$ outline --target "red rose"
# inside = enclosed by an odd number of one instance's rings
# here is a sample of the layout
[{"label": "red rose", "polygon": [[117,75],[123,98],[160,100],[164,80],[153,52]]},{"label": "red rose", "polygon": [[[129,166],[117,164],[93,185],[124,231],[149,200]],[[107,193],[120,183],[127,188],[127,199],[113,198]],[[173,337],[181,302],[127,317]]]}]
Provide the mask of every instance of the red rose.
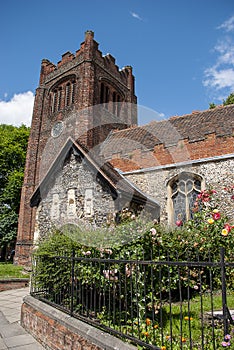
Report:
[{"label": "red rose", "polygon": [[221,217],[220,213],[213,213],[213,215],[212,215],[214,220],[219,220]]},{"label": "red rose", "polygon": [[179,227],[183,225],[183,221],[181,220],[177,220],[176,223],[177,226]]},{"label": "red rose", "polygon": [[224,230],[225,228],[228,232],[228,234],[231,230],[232,228],[227,222],[224,226]]}]

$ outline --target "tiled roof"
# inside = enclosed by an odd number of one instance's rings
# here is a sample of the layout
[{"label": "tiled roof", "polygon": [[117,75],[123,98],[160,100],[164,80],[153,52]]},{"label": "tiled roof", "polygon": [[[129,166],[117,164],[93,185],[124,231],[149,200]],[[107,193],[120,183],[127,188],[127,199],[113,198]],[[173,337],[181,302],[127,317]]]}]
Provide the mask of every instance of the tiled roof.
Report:
[{"label": "tiled roof", "polygon": [[203,111],[197,111],[187,115],[172,117],[166,120],[158,121],[153,121],[146,125],[114,132],[109,135],[102,147],[102,155],[121,152],[124,153],[128,153],[139,148],[144,149],[153,149],[153,147],[159,144],[164,144],[166,147],[172,145],[177,144],[179,139],[188,139],[189,142],[195,142],[205,139],[208,134],[214,133],[218,136],[230,136],[233,134],[234,126],[234,104]]}]

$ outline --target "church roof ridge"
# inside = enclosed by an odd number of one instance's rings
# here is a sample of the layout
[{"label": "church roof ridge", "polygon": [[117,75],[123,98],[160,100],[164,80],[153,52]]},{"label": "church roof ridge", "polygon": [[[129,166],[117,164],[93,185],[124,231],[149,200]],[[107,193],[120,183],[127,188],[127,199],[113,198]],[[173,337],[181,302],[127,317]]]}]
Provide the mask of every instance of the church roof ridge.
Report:
[{"label": "church roof ridge", "polygon": [[141,125],[136,126],[127,128],[122,130],[115,130],[110,137],[112,136],[114,137],[118,135],[116,134],[129,134],[127,133],[132,132],[134,133],[135,130],[146,130],[151,126],[161,125],[166,123],[173,122],[173,124],[184,119],[192,119],[190,118],[198,119],[204,116],[205,117],[208,115],[215,115],[217,119],[218,115],[222,116],[223,112],[225,113],[228,109],[233,109],[233,122],[232,120],[230,121],[234,123],[234,104],[230,104],[225,106],[221,105],[215,107],[215,108],[203,110],[201,111],[194,111],[190,113],[178,116],[171,116],[171,117],[160,120],[153,120],[148,123]]},{"label": "church roof ridge", "polygon": [[173,120],[192,117],[192,116],[199,115],[203,114],[216,112],[217,110],[226,109],[234,109],[234,104],[223,106],[225,105],[219,105],[213,108],[211,108],[203,110],[195,110],[190,113],[183,114],[181,115],[177,115],[171,116],[167,118],[159,120],[152,120],[149,122],[145,124],[141,125],[136,125],[130,126],[127,128],[119,130],[117,129],[110,131],[112,132],[108,135],[121,133],[125,133],[129,131],[131,131],[135,129],[144,129],[153,124],[159,124],[167,122]]}]

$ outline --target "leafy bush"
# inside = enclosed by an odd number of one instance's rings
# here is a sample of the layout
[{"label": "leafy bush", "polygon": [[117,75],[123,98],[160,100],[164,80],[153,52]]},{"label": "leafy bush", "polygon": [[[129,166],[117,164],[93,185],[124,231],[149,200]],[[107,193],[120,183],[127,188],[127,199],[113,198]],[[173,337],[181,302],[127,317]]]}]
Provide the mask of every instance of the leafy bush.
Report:
[{"label": "leafy bush", "polygon": [[[112,321],[112,314],[116,315],[114,321],[132,330],[135,326],[137,333],[143,324],[145,334],[142,339],[148,340],[149,332],[145,320],[149,318],[155,333],[159,320],[159,309],[163,310],[161,305],[169,300],[177,301],[182,298],[190,298],[198,293],[204,293],[209,290],[212,282],[212,289],[221,290],[220,268],[211,269],[204,266],[190,266],[185,264],[180,266],[166,264],[167,261],[213,262],[220,262],[220,248],[225,248],[225,261],[234,262],[234,227],[219,208],[219,199],[217,194],[214,190],[208,189],[199,194],[195,203],[192,220],[185,222],[177,222],[177,227],[171,228],[152,222],[145,223],[141,218],[131,218],[113,230],[113,237],[105,241],[105,229],[98,231],[92,241],[96,243],[96,247],[83,244],[90,241],[93,231],[87,232],[87,237],[77,228],[70,232],[68,227],[62,232],[55,230],[48,239],[40,243],[34,255],[36,264],[33,284],[36,289],[46,291],[49,299],[56,302],[59,295],[60,305],[69,308],[71,301],[71,288],[75,297],[73,301],[74,310],[90,317],[90,313],[99,318],[101,322],[110,326]],[[234,290],[234,269],[229,267],[226,272],[226,280],[229,290]],[[234,186],[227,190],[227,194],[233,199]],[[120,241],[127,241],[126,245],[121,245]],[[129,232],[131,240],[126,239]],[[120,306],[121,314],[116,311]],[[73,276],[71,272],[73,266]],[[85,293],[85,297],[80,294]]]}]

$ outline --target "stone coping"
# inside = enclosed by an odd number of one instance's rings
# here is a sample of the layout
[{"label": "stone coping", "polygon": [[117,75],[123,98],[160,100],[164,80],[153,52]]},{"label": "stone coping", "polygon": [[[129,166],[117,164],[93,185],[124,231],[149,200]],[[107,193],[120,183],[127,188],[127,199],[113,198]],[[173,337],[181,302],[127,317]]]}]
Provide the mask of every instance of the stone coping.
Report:
[{"label": "stone coping", "polygon": [[30,279],[28,278],[12,278],[8,277],[10,278],[0,278],[0,292],[8,290],[12,290],[25,287],[29,285]]},{"label": "stone coping", "polygon": [[0,283],[4,283],[15,282],[29,282],[30,278],[14,278],[9,277],[5,278],[0,278]]},{"label": "stone coping", "polygon": [[[73,333],[78,335],[85,339],[89,342],[97,346],[102,349],[109,350],[136,350],[137,347],[124,342],[117,338],[99,329],[92,326],[73,317],[33,297],[29,295],[23,298],[23,302],[25,305],[30,307],[46,316],[52,320],[63,326]],[[23,316],[21,312],[21,323]]]}]

